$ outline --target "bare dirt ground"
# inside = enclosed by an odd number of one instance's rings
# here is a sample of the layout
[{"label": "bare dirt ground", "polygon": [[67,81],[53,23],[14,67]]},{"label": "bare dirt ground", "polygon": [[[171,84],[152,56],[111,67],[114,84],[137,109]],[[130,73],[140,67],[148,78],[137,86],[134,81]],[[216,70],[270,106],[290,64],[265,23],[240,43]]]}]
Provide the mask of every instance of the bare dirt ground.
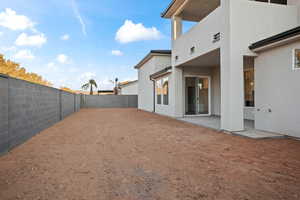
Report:
[{"label": "bare dirt ground", "polygon": [[266,140],[255,140],[229,135],[178,121],[173,119],[133,109],[86,109],[72,115],[54,126],[44,131],[8,154],[0,158],[0,200],[7,200],[103,200],[191,200],[206,199],[235,200],[261,200],[300,199],[300,141],[288,139]]}]

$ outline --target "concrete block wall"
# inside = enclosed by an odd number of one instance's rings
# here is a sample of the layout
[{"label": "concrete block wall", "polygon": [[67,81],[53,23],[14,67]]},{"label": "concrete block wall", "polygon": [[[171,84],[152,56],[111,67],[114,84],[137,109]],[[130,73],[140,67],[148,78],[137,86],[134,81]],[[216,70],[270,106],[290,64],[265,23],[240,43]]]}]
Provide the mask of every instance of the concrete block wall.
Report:
[{"label": "concrete block wall", "polygon": [[0,155],[7,152],[13,148],[29,139],[43,130],[53,125],[67,116],[80,109],[80,95],[78,95],[62,91],[57,89],[36,84],[21,80],[8,77],[0,74],[0,110],[1,108],[0,117]]},{"label": "concrete block wall", "polygon": [[133,108],[137,108],[138,106],[138,95],[129,95],[127,96],[128,98],[128,107]]},{"label": "concrete block wall", "polygon": [[75,106],[74,104],[75,108],[75,112],[79,111],[80,109],[81,101],[80,103],[81,98],[80,100],[80,95],[76,94],[78,95],[74,95],[75,101]]},{"label": "concrete block wall", "polygon": [[86,108],[137,108],[138,100],[138,96],[136,95],[103,95],[97,96],[85,95],[83,98],[84,103],[83,107]]},{"label": "concrete block wall", "polygon": [[52,88],[39,85],[16,79],[9,78],[9,121],[9,133],[10,149],[22,143],[41,131],[47,128],[56,123],[60,120],[59,97],[59,90]]},{"label": "concrete block wall", "polygon": [[61,91],[61,113],[62,119],[63,119],[68,116],[74,112],[75,112],[75,96],[77,95],[70,93]]},{"label": "concrete block wall", "polygon": [[0,74],[0,155],[7,152],[18,145],[26,141],[43,130],[53,125],[73,113],[79,111],[81,107],[90,108],[136,108],[137,106],[138,99],[137,95],[113,95],[101,96],[79,95],[73,94],[53,88],[40,85],[17,79],[8,77]]},{"label": "concrete block wall", "polygon": [[5,76],[1,76],[0,74],[0,155],[3,153],[7,152],[9,146],[8,135],[8,78]]}]

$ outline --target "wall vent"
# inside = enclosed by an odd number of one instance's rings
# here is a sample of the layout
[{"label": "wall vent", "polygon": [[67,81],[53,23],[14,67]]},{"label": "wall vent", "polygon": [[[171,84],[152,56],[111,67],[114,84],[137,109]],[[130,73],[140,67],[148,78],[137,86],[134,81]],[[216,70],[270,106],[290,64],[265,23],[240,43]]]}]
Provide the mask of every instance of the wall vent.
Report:
[{"label": "wall vent", "polygon": [[215,43],[219,41],[220,41],[220,32],[216,34],[213,36],[213,43]]}]

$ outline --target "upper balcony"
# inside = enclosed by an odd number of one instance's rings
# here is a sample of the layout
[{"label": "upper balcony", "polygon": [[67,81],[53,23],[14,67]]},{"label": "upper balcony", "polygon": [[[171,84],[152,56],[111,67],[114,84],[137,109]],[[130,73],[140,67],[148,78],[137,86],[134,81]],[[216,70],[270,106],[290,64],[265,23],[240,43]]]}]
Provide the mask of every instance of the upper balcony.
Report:
[{"label": "upper balcony", "polygon": [[[167,9],[162,15],[163,17],[172,19],[172,57],[175,62],[176,66],[180,65],[207,52],[211,51],[220,47],[221,27],[221,17],[222,17],[220,4],[221,0],[174,0]],[[192,28],[183,34],[183,21],[191,21],[197,23]]]},{"label": "upper balcony", "polygon": [[[213,51],[221,47],[221,40],[226,40],[224,31],[230,26],[230,38],[240,38],[235,41],[239,41],[238,48],[242,49],[247,54],[249,50],[248,46],[254,42],[274,34],[290,29],[299,24],[300,20],[300,6],[300,1],[282,0],[193,0],[174,0],[162,15],[162,17],[172,19],[172,60],[175,66],[181,66],[187,64],[200,56]],[[197,22],[192,28],[184,33],[183,22],[186,21]],[[225,15],[230,15],[230,22],[224,20]]]}]

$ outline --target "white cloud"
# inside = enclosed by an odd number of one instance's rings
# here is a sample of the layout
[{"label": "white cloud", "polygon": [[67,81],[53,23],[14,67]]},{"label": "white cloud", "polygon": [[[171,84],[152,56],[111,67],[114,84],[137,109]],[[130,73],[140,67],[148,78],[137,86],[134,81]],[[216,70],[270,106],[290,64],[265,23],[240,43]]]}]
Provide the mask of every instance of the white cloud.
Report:
[{"label": "white cloud", "polygon": [[81,26],[82,33],[85,35],[87,35],[86,28],[86,26],[83,20],[79,11],[79,10],[78,6],[75,0],[72,0],[72,8],[76,18],[77,18]]},{"label": "white cloud", "polygon": [[47,42],[47,39],[44,34],[30,35],[32,36],[30,36],[25,33],[23,33],[19,35],[15,42],[16,45],[21,46],[35,46],[40,47]]},{"label": "white cloud", "polygon": [[17,52],[14,56],[15,59],[27,60],[31,60],[35,58],[35,57],[30,50],[21,50]]},{"label": "white cloud", "polygon": [[12,47],[1,47],[0,50],[3,52],[10,52],[15,51],[18,49],[14,46],[10,46]]},{"label": "white cloud", "polygon": [[47,64],[48,68],[49,66],[50,68],[55,66],[55,63],[51,62]]},{"label": "white cloud", "polygon": [[66,64],[70,62],[70,60],[68,56],[64,54],[60,54],[57,56],[57,60],[59,63]]},{"label": "white cloud", "polygon": [[62,35],[60,39],[63,40],[69,40],[70,38],[71,37],[67,34],[63,35]]},{"label": "white cloud", "polygon": [[51,62],[47,64],[47,72],[53,73],[54,72],[58,72],[59,70],[58,66],[53,62]]},{"label": "white cloud", "polygon": [[116,35],[115,39],[121,43],[127,43],[144,40],[157,40],[161,38],[162,34],[154,27],[149,28],[145,27],[142,23],[136,24],[135,24],[130,20],[126,20],[124,24],[120,27],[116,34]]},{"label": "white cloud", "polygon": [[93,72],[87,72],[83,73],[80,77],[81,82],[82,81],[86,81],[92,79],[94,79],[96,76],[97,75]]},{"label": "white cloud", "polygon": [[3,36],[4,33],[2,32],[0,32],[0,37]]},{"label": "white cloud", "polygon": [[75,67],[71,67],[70,69],[69,67],[69,72],[74,73],[79,71],[79,69]]},{"label": "white cloud", "polygon": [[103,90],[112,90],[114,87],[114,83],[110,80],[114,80],[114,78],[105,77],[103,78],[102,78],[100,82],[101,88]]},{"label": "white cloud", "polygon": [[117,56],[123,56],[124,55],[123,52],[122,52],[119,50],[112,50],[111,53],[112,55]]},{"label": "white cloud", "polygon": [[19,15],[13,10],[9,8],[6,8],[5,11],[1,12],[0,15],[0,26],[2,26],[11,30],[18,30],[33,29],[35,23],[31,21],[28,17],[23,15]]}]

